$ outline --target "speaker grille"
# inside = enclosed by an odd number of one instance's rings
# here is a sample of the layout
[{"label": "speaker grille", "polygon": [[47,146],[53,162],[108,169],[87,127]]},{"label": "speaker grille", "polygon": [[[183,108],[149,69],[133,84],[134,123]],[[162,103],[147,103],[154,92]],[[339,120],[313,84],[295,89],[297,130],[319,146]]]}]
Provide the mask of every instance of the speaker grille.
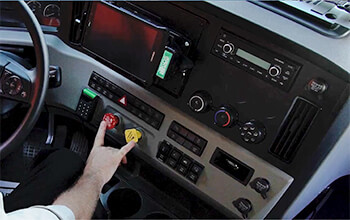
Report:
[{"label": "speaker grille", "polygon": [[270,149],[270,152],[282,160],[286,162],[291,162],[293,158],[301,144],[309,129],[317,114],[319,110],[317,106],[306,100],[298,97],[294,102],[291,109],[288,114],[283,123],[273,144]]}]

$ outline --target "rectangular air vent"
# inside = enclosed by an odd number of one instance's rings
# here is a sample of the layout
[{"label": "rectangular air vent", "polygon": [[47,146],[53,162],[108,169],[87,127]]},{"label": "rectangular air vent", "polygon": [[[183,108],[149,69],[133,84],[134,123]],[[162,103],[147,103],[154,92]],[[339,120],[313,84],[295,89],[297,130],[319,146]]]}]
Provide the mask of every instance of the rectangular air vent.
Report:
[{"label": "rectangular air vent", "polygon": [[319,110],[319,108],[313,104],[306,100],[301,98],[297,98],[294,102],[291,109],[288,114],[284,121],[272,146],[270,149],[270,152],[282,160],[286,162],[290,162],[300,146],[309,129]]}]

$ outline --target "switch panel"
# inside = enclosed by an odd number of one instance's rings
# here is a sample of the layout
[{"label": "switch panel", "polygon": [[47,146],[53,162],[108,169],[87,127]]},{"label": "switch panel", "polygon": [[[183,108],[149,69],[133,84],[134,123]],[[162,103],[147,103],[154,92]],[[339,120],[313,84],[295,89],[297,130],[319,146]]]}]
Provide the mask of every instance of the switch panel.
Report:
[{"label": "switch panel", "polygon": [[162,123],[164,118],[164,114],[142,101],[123,89],[113,83],[94,72],[93,73],[89,81],[89,86],[106,97],[133,114],[153,127],[159,129]]},{"label": "switch panel", "polygon": [[167,135],[172,139],[187,149],[191,151],[195,154],[199,156],[202,154],[207,144],[207,140],[206,140],[198,135],[189,130],[175,121],[173,121],[168,131]]},{"label": "switch panel", "polygon": [[161,161],[166,164],[171,168],[173,169],[193,183],[196,184],[196,183],[205,167],[181,151],[176,148],[166,141],[164,141],[160,143],[156,157]]}]

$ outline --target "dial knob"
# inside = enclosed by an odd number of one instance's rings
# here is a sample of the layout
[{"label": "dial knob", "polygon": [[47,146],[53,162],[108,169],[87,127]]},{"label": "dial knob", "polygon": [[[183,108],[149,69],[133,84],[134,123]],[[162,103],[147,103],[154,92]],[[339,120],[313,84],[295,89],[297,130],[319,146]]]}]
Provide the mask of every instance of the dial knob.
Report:
[{"label": "dial knob", "polygon": [[14,96],[20,93],[23,87],[21,79],[17,76],[14,76],[14,75],[5,79],[4,83],[3,84],[3,89],[5,93],[10,95],[13,96]]},{"label": "dial knob", "polygon": [[266,199],[267,197],[266,193],[270,190],[270,184],[268,180],[264,178],[259,177],[255,179],[250,183],[251,188],[253,188],[256,192],[260,193],[263,199]]},{"label": "dial knob", "polygon": [[270,76],[275,77],[276,77],[281,74],[281,67],[276,65],[272,66],[269,70],[269,72]]},{"label": "dial knob", "polygon": [[248,213],[252,210],[252,206],[251,202],[248,199],[244,198],[239,198],[231,203],[233,203],[233,204],[242,215],[244,219],[248,217]]},{"label": "dial knob", "polygon": [[217,126],[222,127],[222,128],[229,127],[237,123],[238,119],[238,113],[234,108],[227,106],[221,106],[217,111],[214,116],[214,121]]},{"label": "dial knob", "polygon": [[212,99],[209,93],[205,91],[197,91],[199,92],[195,92],[191,97],[188,103],[189,106],[192,111],[200,113],[201,112],[206,112],[209,108],[212,103]]},{"label": "dial knob", "polygon": [[223,45],[223,49],[222,47],[224,53],[228,53],[227,54],[232,52],[234,48],[233,44],[229,43],[227,43]]},{"label": "dial knob", "polygon": [[120,120],[120,118],[116,115],[112,113],[106,113],[103,118],[103,119],[107,124],[107,129],[110,130],[114,128],[119,124]]}]

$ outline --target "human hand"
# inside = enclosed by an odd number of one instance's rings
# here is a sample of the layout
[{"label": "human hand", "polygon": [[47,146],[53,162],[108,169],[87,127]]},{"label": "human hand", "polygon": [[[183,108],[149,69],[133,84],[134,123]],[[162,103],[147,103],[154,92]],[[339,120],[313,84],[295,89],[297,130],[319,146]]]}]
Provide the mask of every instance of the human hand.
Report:
[{"label": "human hand", "polygon": [[135,142],[131,141],[120,149],[109,147],[104,147],[104,140],[107,124],[105,121],[102,121],[97,132],[93,147],[88,158],[86,166],[83,174],[97,179],[101,187],[110,180],[119,166],[121,162],[125,165],[127,163],[126,154],[135,146]]}]

